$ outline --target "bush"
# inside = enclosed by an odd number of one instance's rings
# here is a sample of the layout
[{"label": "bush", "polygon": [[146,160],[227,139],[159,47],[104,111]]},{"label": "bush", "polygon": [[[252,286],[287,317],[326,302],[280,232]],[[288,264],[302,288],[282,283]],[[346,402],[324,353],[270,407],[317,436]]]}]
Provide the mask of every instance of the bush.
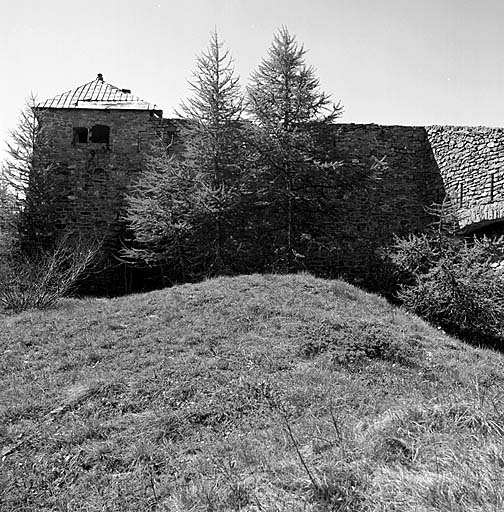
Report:
[{"label": "bush", "polygon": [[350,366],[358,364],[365,364],[377,360],[400,364],[404,366],[415,366],[422,353],[422,349],[415,339],[405,336],[394,326],[390,326],[375,322],[362,319],[355,321],[350,324],[343,324],[323,321],[311,328],[305,333],[300,349],[301,354],[307,357],[314,357],[325,352],[329,353],[333,362],[344,366]]},{"label": "bush", "polygon": [[13,312],[17,312],[34,308],[40,309],[52,306],[59,299],[69,294],[74,290],[77,283],[89,270],[96,259],[100,245],[84,246],[80,243],[72,244],[63,241],[50,251],[38,250],[30,254],[23,253],[11,254],[5,259],[0,267],[0,307]]},{"label": "bush", "polygon": [[454,226],[445,212],[439,211],[439,219],[428,233],[401,238],[397,237],[387,253],[397,271],[400,283],[398,297],[407,308],[441,327],[448,332],[457,335],[474,342],[501,343],[504,338],[504,277],[500,270],[500,262],[504,260],[504,242],[502,238],[492,239],[465,238],[457,235]]}]

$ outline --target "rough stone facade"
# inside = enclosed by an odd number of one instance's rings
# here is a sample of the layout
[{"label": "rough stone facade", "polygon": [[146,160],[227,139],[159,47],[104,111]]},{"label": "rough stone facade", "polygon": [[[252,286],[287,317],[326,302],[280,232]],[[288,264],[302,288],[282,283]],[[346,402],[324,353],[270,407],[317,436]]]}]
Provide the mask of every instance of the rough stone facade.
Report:
[{"label": "rough stone facade", "polygon": [[426,128],[429,143],[431,147],[441,175],[446,191],[453,199],[459,210],[460,227],[468,232],[483,228],[488,225],[504,219],[504,128],[472,127],[433,126]]},{"label": "rough stone facade", "polygon": [[[440,203],[448,194],[458,209],[460,229],[465,233],[478,232],[491,235],[503,234],[504,203],[504,128],[435,126],[427,127],[383,126],[372,124],[337,124],[321,135],[326,147],[331,148],[332,158],[342,162],[344,172],[360,180],[342,201],[343,206],[337,231],[341,234],[337,265],[341,274],[367,284],[380,279],[377,275],[381,270],[380,249],[393,239],[394,234],[402,235],[423,230],[433,220],[425,210],[434,203]],[[367,181],[361,179],[377,160],[385,164],[375,179]]]},{"label": "rough stone facade", "polygon": [[[458,209],[460,229],[467,233],[481,230],[487,226],[504,220],[504,128],[440,126],[418,127],[343,124],[334,126],[332,133],[333,155],[344,161],[350,172],[356,172],[361,167],[369,166],[373,158],[384,158],[389,168],[383,175],[382,185],[386,210],[394,207],[401,198],[406,199],[394,224],[413,226],[416,220],[423,224],[427,218],[424,207],[441,200],[448,194]],[[384,212],[376,211],[376,215],[381,216]]]},{"label": "rough stone facade", "polygon": [[[394,234],[403,235],[410,232],[420,232],[431,220],[424,207],[443,198],[443,184],[428,141],[425,128],[415,127],[348,124],[338,124],[321,134],[325,147],[330,148],[331,158],[342,163],[342,171],[346,176],[355,177],[355,181],[341,198],[341,211],[336,229],[339,234],[339,245],[333,274],[337,273],[367,285],[382,280],[378,274],[382,271],[381,248],[393,239]],[[369,172],[380,161],[376,172]]]},{"label": "rough stone facade", "polygon": [[[118,283],[109,283],[98,288],[111,293],[126,286],[124,280],[129,278],[127,268],[116,257],[121,246],[121,237],[125,226],[121,218],[124,208],[126,195],[130,185],[143,167],[146,152],[152,140],[161,133],[169,135],[175,132],[175,126],[150,111],[141,110],[45,109],[41,117],[46,136],[51,142],[51,154],[47,155],[48,161],[55,162],[54,173],[54,193],[57,197],[57,218],[56,230],[61,233],[77,234],[86,240],[102,242],[107,272],[103,274],[102,285],[108,279],[122,281]],[[93,142],[92,131],[95,126],[108,127],[108,131],[101,142]],[[77,130],[84,131],[86,141],[80,140]]]},{"label": "rough stone facade", "polygon": [[[368,283],[380,270],[378,252],[394,235],[423,230],[430,219],[424,208],[442,200],[446,192],[454,198],[459,208],[461,228],[469,231],[504,218],[504,130],[487,128],[382,126],[378,125],[338,124],[320,134],[333,159],[342,162],[342,171],[356,184],[342,195],[337,229],[341,234],[333,268],[342,275]],[[49,108],[44,111],[44,120],[53,142],[52,159],[58,163],[58,230],[76,230],[83,235],[103,240],[105,252],[109,255],[110,267],[121,267],[113,255],[119,252],[124,225],[121,219],[128,187],[142,167],[149,142],[161,130],[172,136],[176,131],[176,122],[161,118],[160,111],[80,108]],[[117,287],[108,282],[106,292],[128,291],[128,270],[124,267]],[[90,135],[96,125],[109,127],[108,142],[94,142]],[[377,179],[362,179],[379,160]],[[83,143],[79,129],[87,129],[88,139]]]},{"label": "rough stone facade", "polygon": [[387,224],[394,230],[421,228],[429,218],[425,211],[425,206],[441,199],[444,193],[444,187],[427,136],[425,128],[419,127],[342,124],[334,126],[327,135],[331,139],[332,153],[334,159],[343,162],[346,173],[360,175],[379,161],[384,162],[384,167],[377,179],[373,181],[374,193],[378,197],[383,207],[370,213],[364,204],[358,209],[367,212],[362,222],[370,223],[370,217],[379,225]]}]

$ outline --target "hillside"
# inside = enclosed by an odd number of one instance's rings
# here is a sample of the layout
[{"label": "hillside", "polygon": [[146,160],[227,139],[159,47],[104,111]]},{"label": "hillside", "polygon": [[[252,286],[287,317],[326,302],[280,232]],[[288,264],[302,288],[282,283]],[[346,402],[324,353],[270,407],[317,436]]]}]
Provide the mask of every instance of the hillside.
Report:
[{"label": "hillside", "polygon": [[0,317],[0,504],[1,511],[225,511],[481,511],[504,510],[504,358],[496,352],[469,347],[388,304],[385,300],[342,282],[317,279],[307,275],[287,276],[251,276],[210,280],[203,283],[114,299],[66,300],[55,310]]}]

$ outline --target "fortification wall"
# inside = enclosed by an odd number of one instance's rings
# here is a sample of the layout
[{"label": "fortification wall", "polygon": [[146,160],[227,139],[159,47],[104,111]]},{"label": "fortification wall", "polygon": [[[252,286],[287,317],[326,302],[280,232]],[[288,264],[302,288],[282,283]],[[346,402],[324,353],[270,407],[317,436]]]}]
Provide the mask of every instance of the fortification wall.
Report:
[{"label": "fortification wall", "polygon": [[[42,116],[44,131],[51,144],[50,150],[46,156],[47,161],[53,162],[51,199],[54,205],[54,234],[66,233],[78,236],[87,241],[97,241],[103,245],[103,258],[102,267],[109,269],[97,279],[93,290],[113,293],[124,286],[128,271],[113,255],[119,252],[125,223],[121,218],[124,211],[126,195],[132,182],[143,167],[146,153],[150,143],[161,131],[172,131],[176,130],[170,123],[151,115],[150,111],[67,109],[45,109]],[[108,142],[93,142],[92,131],[97,124],[108,127]],[[86,141],[79,141],[76,128],[84,130]]]},{"label": "fortification wall", "polygon": [[425,128],[417,127],[344,124],[334,126],[328,134],[331,138],[332,156],[344,164],[343,168],[347,174],[361,175],[381,161],[383,165],[378,175],[372,175],[375,198],[379,200],[376,211],[370,213],[366,199],[354,205],[358,211],[367,212],[362,222],[371,222],[382,226],[386,224],[392,229],[399,231],[405,228],[409,230],[421,228],[428,219],[424,206],[440,199],[445,191],[435,159],[428,142]]},{"label": "fortification wall", "polygon": [[435,157],[446,191],[452,198],[458,208],[461,228],[471,231],[504,218],[504,128],[439,126],[426,127],[428,141]]},{"label": "fortification wall", "polygon": [[[326,257],[322,268],[312,261],[309,270],[324,275],[341,275],[369,286],[381,280],[380,250],[392,240],[393,236],[422,231],[431,220],[424,207],[441,201],[446,193],[454,197],[460,211],[461,227],[469,228],[504,218],[504,129],[431,126],[427,127],[383,126],[372,124],[338,124],[317,134],[332,158],[342,164],[340,170],[346,184],[338,194],[338,211],[319,229],[338,233],[338,247],[334,248],[334,262],[328,269]],[[46,118],[53,142],[52,158],[58,163],[54,176],[54,193],[57,197],[58,229],[77,231],[85,236],[104,237],[106,253],[112,254],[120,249],[120,238],[124,225],[121,219],[128,187],[144,164],[145,151],[151,139],[160,129],[174,134],[177,121],[157,118],[146,111],[123,111],[72,109],[49,110]],[[85,127],[90,131],[95,124],[110,126],[109,144],[76,141],[74,127]]]},{"label": "fortification wall", "polygon": [[[43,121],[47,136],[51,141],[51,153],[47,158],[57,163],[54,170],[54,192],[57,196],[58,229],[65,231],[77,231],[87,237],[94,236],[98,239],[104,239],[106,250],[111,250],[117,247],[122,224],[119,219],[124,205],[125,195],[131,182],[144,165],[145,152],[150,142],[160,128],[162,120],[151,116],[147,111],[65,109],[48,109],[43,112]],[[92,130],[95,125],[101,125],[109,128],[108,142],[93,142],[91,135]],[[87,141],[79,141],[75,133],[76,128],[87,130]]]},{"label": "fortification wall", "polygon": [[424,207],[442,198],[444,192],[438,169],[428,142],[425,128],[416,127],[345,124],[338,124],[319,135],[330,152],[331,158],[342,163],[341,172],[351,181],[340,198],[341,207],[335,225],[333,221],[323,229],[337,231],[339,243],[332,272],[368,284],[379,281],[382,268],[379,252],[382,247],[392,241],[394,234],[403,235],[410,232],[420,232],[431,220]]},{"label": "fortification wall", "polygon": [[[502,234],[503,228],[495,224],[504,220],[504,128],[441,126],[419,127],[338,124],[320,135],[326,146],[331,148],[332,158],[342,162],[344,172],[356,179],[355,188],[342,201],[341,219],[336,227],[341,234],[341,246],[337,265],[343,274],[370,283],[380,268],[377,251],[392,240],[394,234],[402,235],[423,230],[433,220],[426,212],[426,207],[442,201],[447,193],[457,207],[461,229],[468,232],[484,229],[487,234]],[[378,159],[386,164],[372,179],[362,179]]]}]

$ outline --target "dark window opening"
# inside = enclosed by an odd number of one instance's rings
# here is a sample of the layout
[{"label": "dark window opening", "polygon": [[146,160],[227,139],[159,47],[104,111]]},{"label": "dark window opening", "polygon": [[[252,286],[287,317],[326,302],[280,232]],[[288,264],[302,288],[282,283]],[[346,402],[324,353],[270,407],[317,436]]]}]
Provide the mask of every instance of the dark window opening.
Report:
[{"label": "dark window opening", "polygon": [[85,127],[74,127],[73,132],[74,138],[73,136],[73,141],[74,145],[78,143],[87,143],[88,141],[88,129]]},{"label": "dark window opening", "polygon": [[91,142],[96,143],[100,143],[109,144],[110,130],[110,126],[100,125],[94,125],[91,130]]}]

